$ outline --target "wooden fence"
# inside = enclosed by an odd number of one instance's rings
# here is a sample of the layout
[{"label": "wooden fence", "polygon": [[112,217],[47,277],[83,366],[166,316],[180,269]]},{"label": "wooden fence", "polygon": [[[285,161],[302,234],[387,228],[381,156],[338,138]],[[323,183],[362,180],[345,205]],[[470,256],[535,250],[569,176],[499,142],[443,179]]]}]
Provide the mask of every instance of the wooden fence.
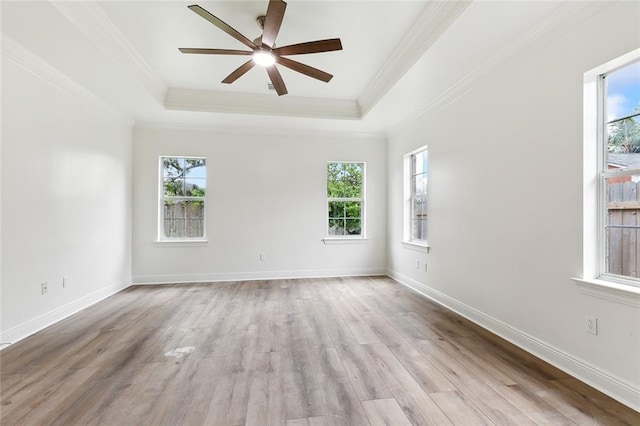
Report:
[{"label": "wooden fence", "polygon": [[608,198],[608,225],[606,235],[608,273],[634,277],[639,277],[640,265],[640,187],[640,182],[627,181],[613,182],[607,186]]},{"label": "wooden fence", "polygon": [[173,204],[165,203],[164,208],[164,231],[165,237],[174,238],[198,238],[204,236],[204,204],[200,202],[180,203]]}]

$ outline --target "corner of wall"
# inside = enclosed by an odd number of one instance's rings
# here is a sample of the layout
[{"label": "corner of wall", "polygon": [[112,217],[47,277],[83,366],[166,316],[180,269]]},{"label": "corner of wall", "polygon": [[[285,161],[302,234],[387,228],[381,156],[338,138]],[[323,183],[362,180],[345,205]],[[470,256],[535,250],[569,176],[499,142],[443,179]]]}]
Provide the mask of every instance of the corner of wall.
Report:
[{"label": "corner of wall", "polygon": [[387,271],[389,277],[425,297],[455,312],[476,324],[584,382],[637,411],[640,411],[640,388],[620,378],[607,373],[585,361],[541,340],[484,313],[411,278],[397,271],[391,269]]}]

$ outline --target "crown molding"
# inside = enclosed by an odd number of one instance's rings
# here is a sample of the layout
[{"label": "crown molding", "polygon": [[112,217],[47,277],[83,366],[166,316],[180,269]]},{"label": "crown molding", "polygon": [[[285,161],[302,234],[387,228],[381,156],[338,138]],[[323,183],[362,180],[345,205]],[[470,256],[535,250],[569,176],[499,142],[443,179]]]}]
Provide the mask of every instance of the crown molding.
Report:
[{"label": "crown molding", "polygon": [[297,97],[278,97],[274,95],[255,94],[189,89],[168,87],[164,103],[165,108],[171,110],[247,114],[332,119],[360,120],[361,116],[359,107],[356,101]]},{"label": "crown molding", "polygon": [[166,90],[166,86],[162,79],[153,71],[151,67],[121,32],[113,22],[94,0],[86,0],[81,2],[51,1],[52,5],[64,16],[87,38],[128,75],[136,81],[150,93],[155,99],[162,102]]},{"label": "crown molding", "polygon": [[387,139],[385,134],[380,132],[346,131],[319,130],[317,129],[284,127],[280,126],[276,127],[256,127],[255,125],[242,127],[229,125],[221,125],[206,123],[157,122],[151,121],[137,121],[134,126],[134,130],[142,129],[159,130],[196,131],[207,131],[214,132],[218,134],[268,136],[297,138],[302,142],[310,142],[332,140],[342,140],[347,139],[351,142],[376,143],[385,143]]},{"label": "crown molding", "polygon": [[103,115],[108,115],[121,120],[132,122],[130,118],[124,115],[118,110],[65,75],[65,74],[38,57],[7,35],[3,34],[0,46],[1,55],[3,59],[7,59],[66,94],[74,98],[79,102],[87,107],[92,111],[96,111]]},{"label": "crown molding", "polygon": [[445,107],[471,91],[480,83],[481,79],[509,59],[526,50],[541,47],[550,40],[556,38],[600,12],[612,4],[608,2],[574,2],[570,0],[566,0],[536,26],[490,57],[477,67],[459,79],[437,95],[387,130],[387,135],[393,135],[432,111]]},{"label": "crown molding", "polygon": [[359,97],[358,102],[362,111],[363,118],[370,111],[441,36],[471,3],[471,0],[462,0],[460,1],[444,1],[428,2],[422,12],[393,53]]}]

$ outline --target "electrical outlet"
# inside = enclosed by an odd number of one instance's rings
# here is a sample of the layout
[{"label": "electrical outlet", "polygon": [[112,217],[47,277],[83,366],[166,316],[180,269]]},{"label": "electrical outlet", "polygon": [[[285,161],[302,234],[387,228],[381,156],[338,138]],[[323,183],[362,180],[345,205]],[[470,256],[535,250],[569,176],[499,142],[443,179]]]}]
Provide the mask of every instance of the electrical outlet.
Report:
[{"label": "electrical outlet", "polygon": [[264,253],[260,253],[259,257],[260,261],[265,261],[266,259],[266,254]]},{"label": "electrical outlet", "polygon": [[418,260],[416,260],[416,269],[419,269],[420,267],[420,261]]},{"label": "electrical outlet", "polygon": [[62,276],[62,287],[65,288],[68,286],[68,277],[66,276]]},{"label": "electrical outlet", "polygon": [[42,282],[41,285],[41,294],[44,295],[48,293],[48,283],[46,282]]},{"label": "electrical outlet", "polygon": [[598,333],[598,321],[596,317],[588,316],[586,319],[586,332],[595,335],[599,334]]}]

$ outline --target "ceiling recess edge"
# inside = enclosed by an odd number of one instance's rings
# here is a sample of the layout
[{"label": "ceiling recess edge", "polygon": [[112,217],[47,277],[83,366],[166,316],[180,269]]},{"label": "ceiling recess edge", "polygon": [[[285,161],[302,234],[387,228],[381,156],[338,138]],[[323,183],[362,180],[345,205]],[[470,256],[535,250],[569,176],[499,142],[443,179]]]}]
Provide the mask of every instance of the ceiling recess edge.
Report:
[{"label": "ceiling recess edge", "polygon": [[51,1],[52,5],[66,18],[86,37],[104,53],[127,74],[148,91],[156,99],[162,103],[166,88],[166,84],[154,71],[141,55],[122,33],[109,17],[95,1],[90,0],[81,2]]},{"label": "ceiling recess edge", "polygon": [[448,1],[428,2],[421,13],[391,56],[358,98],[363,118],[378,103],[405,74],[457,19],[471,3],[471,0],[462,1]]}]

